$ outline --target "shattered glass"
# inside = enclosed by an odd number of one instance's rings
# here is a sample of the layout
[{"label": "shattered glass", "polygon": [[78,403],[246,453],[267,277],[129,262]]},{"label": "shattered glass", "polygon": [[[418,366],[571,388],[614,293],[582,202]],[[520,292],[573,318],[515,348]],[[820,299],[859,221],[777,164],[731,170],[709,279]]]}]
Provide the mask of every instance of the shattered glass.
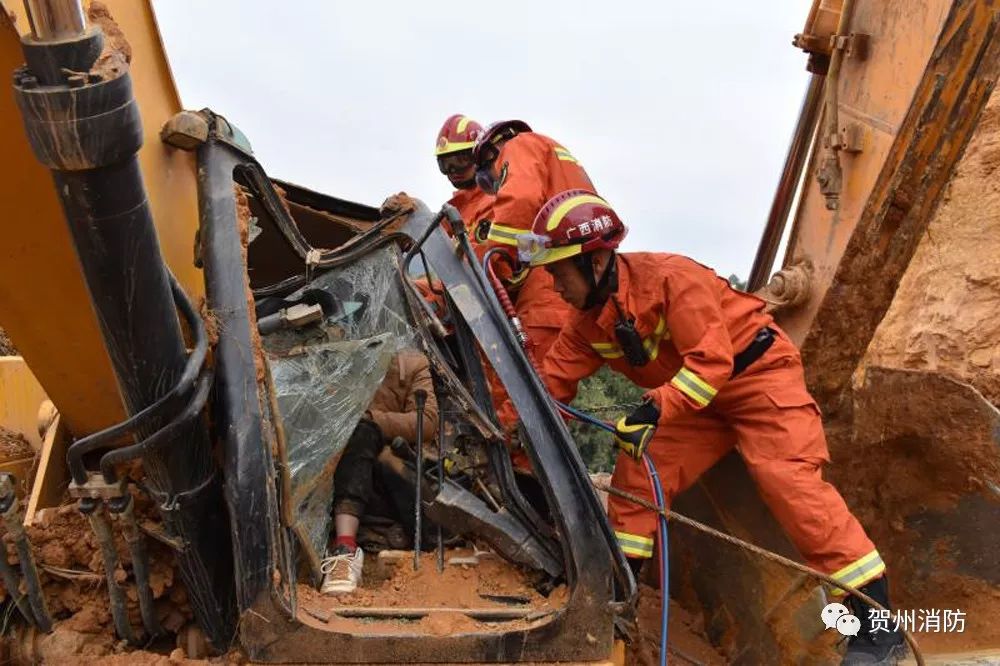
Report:
[{"label": "shattered glass", "polygon": [[350,436],[384,378],[392,358],[404,348],[418,346],[398,268],[398,252],[392,247],[371,253],[348,266],[323,273],[284,300],[290,303],[305,301],[323,306],[323,320],[297,328],[282,328],[263,337],[285,439],[286,452],[285,471],[289,476],[291,497],[282,498],[291,505],[295,529],[313,567],[324,556],[330,528],[334,470]]}]

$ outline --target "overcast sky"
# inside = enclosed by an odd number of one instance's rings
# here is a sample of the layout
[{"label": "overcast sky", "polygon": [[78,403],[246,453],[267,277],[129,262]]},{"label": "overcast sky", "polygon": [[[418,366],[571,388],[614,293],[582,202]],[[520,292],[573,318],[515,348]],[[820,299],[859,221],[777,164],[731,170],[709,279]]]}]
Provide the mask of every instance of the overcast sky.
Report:
[{"label": "overcast sky", "polygon": [[689,2],[608,0],[475,2],[323,0],[155,0],[155,9],[184,106],[195,109],[207,106],[231,120],[247,135],[267,173],[338,197],[375,205],[394,192],[405,191],[437,209],[450,195],[449,183],[437,172],[432,150],[440,124],[451,113],[463,113],[484,123],[516,117],[565,144],[584,165],[596,186],[631,228],[624,249],[680,252],[692,256],[726,274],[748,275],[806,85],[805,56],[791,46],[792,36],[803,28],[810,0]]}]

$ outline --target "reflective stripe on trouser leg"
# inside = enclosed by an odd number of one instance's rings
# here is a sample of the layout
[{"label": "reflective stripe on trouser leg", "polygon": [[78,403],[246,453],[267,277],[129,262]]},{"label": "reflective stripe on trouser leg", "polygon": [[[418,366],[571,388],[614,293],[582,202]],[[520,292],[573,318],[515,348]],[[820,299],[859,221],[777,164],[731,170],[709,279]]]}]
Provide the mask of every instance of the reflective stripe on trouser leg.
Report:
[{"label": "reflective stripe on trouser leg", "polygon": [[[660,477],[668,509],[673,497],[687,489],[707,470],[731,449],[736,439],[726,423],[704,411],[676,416],[669,427],[659,428],[647,449]],[[608,500],[609,518],[612,527],[616,532],[642,536],[652,540],[657,530],[657,514],[622,498],[611,495]],[[645,466],[623,453],[618,453],[611,486],[655,503]]]},{"label": "reflective stripe on trouser leg", "polygon": [[627,557],[638,558],[652,558],[654,550],[654,539],[651,537],[616,531],[615,535],[621,549]]},{"label": "reflective stripe on trouser leg", "polygon": [[[886,568],[885,564],[877,550],[874,550],[843,568],[831,574],[833,579],[846,585],[857,588],[883,575]],[[844,590],[829,585],[828,593],[832,596],[842,596],[847,594]]]},{"label": "reflective stripe on trouser leg", "polygon": [[[656,514],[628,500],[611,494],[608,498],[609,520],[622,550],[626,556],[634,558],[651,558],[654,553],[654,539],[657,523]],[[613,487],[652,502],[654,501],[649,486],[644,467],[625,454],[618,453],[611,483]]]}]

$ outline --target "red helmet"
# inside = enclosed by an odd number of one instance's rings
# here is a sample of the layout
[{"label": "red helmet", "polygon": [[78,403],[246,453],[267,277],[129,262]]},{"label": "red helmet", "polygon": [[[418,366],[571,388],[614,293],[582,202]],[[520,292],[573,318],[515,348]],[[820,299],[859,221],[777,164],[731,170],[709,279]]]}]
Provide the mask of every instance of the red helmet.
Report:
[{"label": "red helmet", "polygon": [[473,154],[473,158],[478,167],[482,167],[487,164],[492,164],[499,152],[499,144],[523,132],[532,132],[530,126],[522,120],[508,120],[493,123],[480,136],[475,143]]},{"label": "red helmet", "polygon": [[435,155],[439,157],[445,155],[474,148],[476,142],[483,133],[483,128],[479,123],[460,114],[456,114],[449,117],[443,125],[438,134],[435,150]]},{"label": "red helmet", "polygon": [[563,191],[550,199],[537,214],[530,234],[522,234],[517,241],[521,260],[533,266],[540,266],[599,249],[616,249],[627,233],[627,228],[616,213],[606,201],[592,192],[580,189]]}]

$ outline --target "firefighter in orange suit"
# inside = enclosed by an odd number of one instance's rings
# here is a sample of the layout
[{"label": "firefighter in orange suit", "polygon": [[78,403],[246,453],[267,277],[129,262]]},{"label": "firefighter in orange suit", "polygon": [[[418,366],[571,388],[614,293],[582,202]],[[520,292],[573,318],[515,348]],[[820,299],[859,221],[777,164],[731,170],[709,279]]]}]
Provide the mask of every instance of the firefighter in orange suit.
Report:
[{"label": "firefighter in orange suit", "polygon": [[[476,238],[488,248],[507,247],[515,259],[518,237],[531,231],[531,226],[538,211],[551,197],[564,190],[580,188],[595,191],[585,170],[565,147],[548,137],[534,132],[522,121],[514,120],[495,123],[477,140],[473,156],[477,166],[476,179],[481,189],[494,197],[489,225],[481,224],[476,229]],[[500,263],[497,271],[505,280],[518,316],[533,347],[535,358],[542,359],[557,338],[559,330],[569,313],[568,307],[553,290],[552,279],[545,271],[520,271],[516,274]]]},{"label": "firefighter in orange suit", "polygon": [[493,201],[493,195],[485,192],[477,187],[475,177],[475,164],[473,158],[473,150],[476,140],[484,134],[483,127],[475,121],[461,114],[454,114],[447,119],[439,131],[435,147],[435,155],[439,169],[456,189],[449,203],[458,210],[466,224],[469,235],[475,244],[475,230],[481,221],[490,219],[490,211]]},{"label": "firefighter in orange suit", "polygon": [[[480,221],[489,219],[493,197],[480,190],[475,182],[475,166],[472,156],[475,142],[484,132],[482,125],[464,115],[454,114],[447,118],[437,134],[434,153],[439,170],[456,189],[448,203],[457,209],[465,222],[469,236],[474,239],[474,229]],[[443,316],[444,304],[440,295],[441,285],[436,283],[432,289],[429,279],[418,279],[415,283],[423,298],[431,304],[438,316]],[[480,258],[485,252],[485,247],[477,246],[473,239],[473,246]]]},{"label": "firefighter in orange suit", "polygon": [[[567,404],[576,394],[578,382],[606,364],[648,390],[640,407],[616,425],[615,442],[619,450],[612,482],[618,488],[653,501],[642,459],[646,452],[659,472],[668,503],[734,447],[742,457],[763,499],[809,564],[839,581],[856,587],[889,608],[885,568],[879,553],[836,489],[821,478],[821,467],[830,460],[818,407],[806,389],[799,351],[764,310],[760,298],[734,290],[713,271],[685,257],[671,254],[615,252],[627,229],[607,202],[590,192],[572,189],[552,197],[537,214],[531,234],[520,237],[520,259],[534,267],[544,266],[553,278],[556,292],[576,310],[543,361],[543,377],[554,398]],[[657,515],[639,506],[611,496],[608,513],[622,549],[635,567],[653,554]],[[873,632],[869,607],[852,597],[849,601],[863,628],[849,642],[844,664],[884,663],[902,648],[900,632]]]},{"label": "firefighter in orange suit", "polygon": [[[484,130],[480,124],[459,113],[448,118],[439,131],[435,148],[435,154],[439,169],[456,189],[449,203],[457,209],[463,218],[473,249],[481,262],[488,248],[484,238],[476,234],[476,229],[489,226],[494,196],[477,187],[475,176],[475,163],[473,159],[473,150],[476,140],[483,136]],[[499,409],[507,400],[507,394],[499,378],[488,364],[484,368],[494,406]],[[424,284],[418,284],[425,299],[435,304],[440,313],[444,309],[439,297]]]}]

